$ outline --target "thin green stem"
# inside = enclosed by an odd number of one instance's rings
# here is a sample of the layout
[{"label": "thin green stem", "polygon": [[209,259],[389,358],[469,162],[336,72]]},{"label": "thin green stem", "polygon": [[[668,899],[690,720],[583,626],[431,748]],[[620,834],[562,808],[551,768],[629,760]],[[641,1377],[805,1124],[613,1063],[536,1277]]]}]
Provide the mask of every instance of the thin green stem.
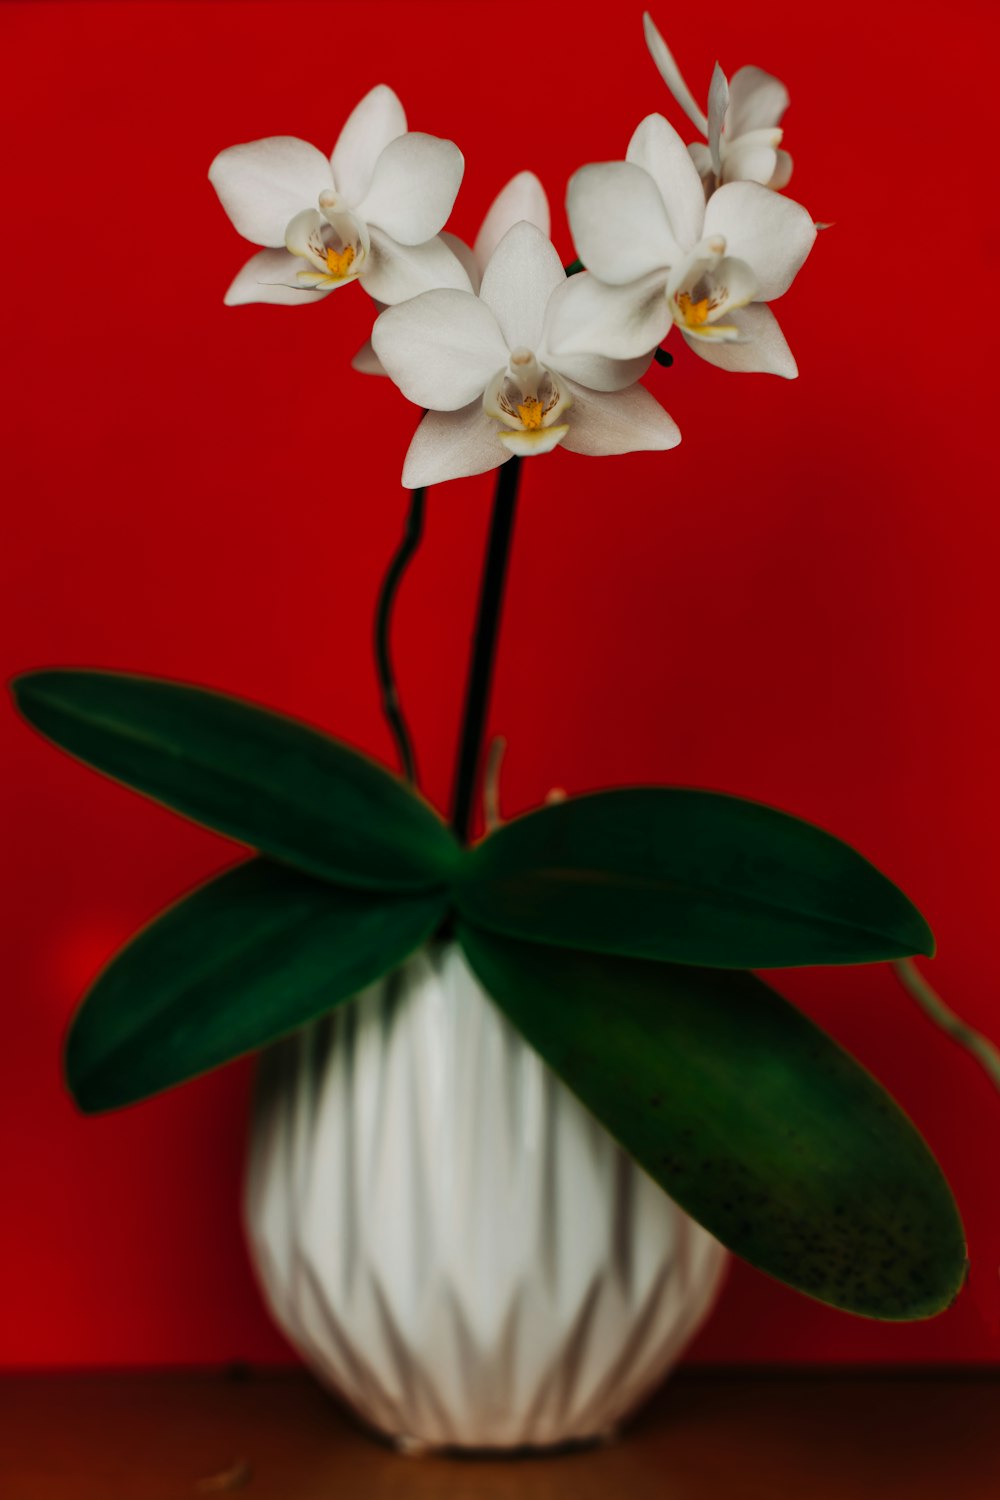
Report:
[{"label": "thin green stem", "polygon": [[402,539],[390,562],[379,593],[375,617],[374,644],[383,713],[395,743],[405,778],[415,785],[417,781],[417,769],[412,740],[401,708],[391,653],[390,636],[392,613],[396,595],[407,567],[422,539],[425,510],[426,490],[421,488],[412,491]]},{"label": "thin green stem", "polygon": [[1000,1050],[987,1038],[968,1025],[949,1008],[925,979],[911,959],[901,959],[892,964],[896,977],[925,1013],[941,1030],[977,1060],[996,1087],[1000,1091]]}]

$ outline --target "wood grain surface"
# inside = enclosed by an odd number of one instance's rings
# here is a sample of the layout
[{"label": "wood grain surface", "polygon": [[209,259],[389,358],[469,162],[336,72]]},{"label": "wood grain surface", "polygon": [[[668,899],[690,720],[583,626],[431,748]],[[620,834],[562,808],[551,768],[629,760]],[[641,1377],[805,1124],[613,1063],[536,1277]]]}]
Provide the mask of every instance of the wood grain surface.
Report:
[{"label": "wood grain surface", "polygon": [[4,1500],[189,1500],[200,1495],[244,1494],[248,1500],[387,1500],[391,1497],[458,1497],[462,1500],[640,1500],[875,1500],[997,1500],[1000,1495],[1000,1375],[691,1372],[674,1379],[612,1446],[545,1457],[402,1457],[354,1427],[335,1403],[303,1374],[10,1376],[0,1380],[0,1493]]}]

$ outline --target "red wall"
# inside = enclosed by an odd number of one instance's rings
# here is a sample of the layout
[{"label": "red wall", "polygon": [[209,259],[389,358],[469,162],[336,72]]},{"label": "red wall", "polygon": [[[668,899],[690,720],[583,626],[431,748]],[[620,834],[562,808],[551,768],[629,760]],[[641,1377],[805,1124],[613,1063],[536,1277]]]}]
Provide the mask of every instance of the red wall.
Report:
[{"label": "red wall", "polygon": [[[649,779],[705,785],[766,800],[830,826],[902,882],[931,918],[941,944],[932,977],[970,1021],[1000,1034],[997,863],[995,408],[987,384],[995,356],[997,240],[990,223],[995,109],[982,82],[993,0],[890,10],[853,0],[817,10],[794,0],[683,11],[662,2],[658,17],[703,96],[712,63],[760,62],[790,82],[794,194],[832,228],[779,310],[803,372],[797,383],[721,374],[686,354],[648,377],[685,432],[676,453],[594,461],[560,453],[528,465],[491,723],[510,738],[503,796],[508,813],[535,804],[554,783],[576,790]],[[138,669],[226,688],[301,715],[388,759],[368,647],[373,596],[405,510],[398,473],[416,416],[392,387],[347,368],[372,314],[356,289],[308,311],[222,307],[223,290],[249,252],[225,219],[204,174],[218,148],[270,133],[295,133],[329,148],[349,107],[378,80],[400,91],[414,127],[455,138],[469,165],[452,225],[471,236],[492,196],[516,169],[536,168],[559,206],[567,174],[584,161],[620,156],[639,117],[669,104],[641,42],[640,9],[368,1],[364,4],[5,5],[0,12],[4,172],[4,465],[9,481],[0,603],[5,674],[49,663]],[[59,1041],[80,989],[122,940],[176,894],[233,859],[236,850],[61,757],[3,709],[4,965],[0,1180],[0,1361],[10,1366],[194,1362],[284,1355],[258,1303],[239,1236],[238,1191],[248,1074],[240,1065],[131,1111],[90,1121],[76,1116],[59,1082]],[[1000,1210],[996,1166],[1000,1103],[974,1065],[930,1028],[880,967],[783,976],[780,985],[875,1069],[919,1122],[951,1175],[972,1235],[973,1285],[950,1313],[925,1326],[883,1327],[831,1313],[738,1266],[696,1356],[716,1360],[994,1360],[998,1349]],[[431,795],[445,800],[490,486],[483,478],[432,491],[426,540],[402,595],[396,636],[400,673]],[[571,256],[560,207],[556,243]]]}]

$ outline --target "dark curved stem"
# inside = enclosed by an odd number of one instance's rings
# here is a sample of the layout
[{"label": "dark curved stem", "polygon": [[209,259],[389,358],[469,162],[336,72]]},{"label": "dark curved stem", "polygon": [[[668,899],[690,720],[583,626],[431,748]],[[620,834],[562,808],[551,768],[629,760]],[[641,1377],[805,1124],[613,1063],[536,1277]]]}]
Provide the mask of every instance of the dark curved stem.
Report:
[{"label": "dark curved stem", "polygon": [[406,569],[422,539],[426,493],[425,489],[416,489],[412,492],[402,539],[389,565],[379,593],[375,617],[374,640],[377,673],[380,687],[383,712],[397,749],[403,773],[408,781],[415,784],[417,780],[416,762],[411,737],[401,709],[394,673],[389,640],[392,612],[396,595]]},{"label": "dark curved stem", "polygon": [[501,467],[498,474],[482,581],[455,774],[452,826],[458,838],[465,844],[469,839],[473,801],[481,762],[483,738],[493,676],[499,627],[516,507],[521,459],[515,455]]}]

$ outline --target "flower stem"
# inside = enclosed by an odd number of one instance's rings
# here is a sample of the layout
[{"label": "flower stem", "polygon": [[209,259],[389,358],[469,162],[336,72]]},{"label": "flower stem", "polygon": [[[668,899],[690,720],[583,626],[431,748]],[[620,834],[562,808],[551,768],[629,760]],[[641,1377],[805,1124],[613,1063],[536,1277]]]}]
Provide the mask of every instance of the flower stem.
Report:
[{"label": "flower stem", "polygon": [[993,1043],[962,1020],[940,998],[910,959],[894,961],[892,966],[898,980],[935,1024],[956,1042],[976,1058],[995,1086],[1000,1090],[1000,1050]]},{"label": "flower stem", "polygon": [[379,593],[375,617],[374,644],[383,713],[397,749],[403,774],[409,782],[417,784],[417,772],[413,744],[400,704],[390,649],[391,617],[396,595],[406,569],[421,541],[424,521],[426,492],[423,488],[412,491],[402,539],[390,562]]},{"label": "flower stem", "polygon": [[464,844],[469,841],[472,809],[481,756],[483,737],[495,662],[500,617],[515,515],[521,460],[516,454],[502,466],[498,473],[485,563],[483,571],[471,662],[468,675],[454,786],[452,828]]}]

